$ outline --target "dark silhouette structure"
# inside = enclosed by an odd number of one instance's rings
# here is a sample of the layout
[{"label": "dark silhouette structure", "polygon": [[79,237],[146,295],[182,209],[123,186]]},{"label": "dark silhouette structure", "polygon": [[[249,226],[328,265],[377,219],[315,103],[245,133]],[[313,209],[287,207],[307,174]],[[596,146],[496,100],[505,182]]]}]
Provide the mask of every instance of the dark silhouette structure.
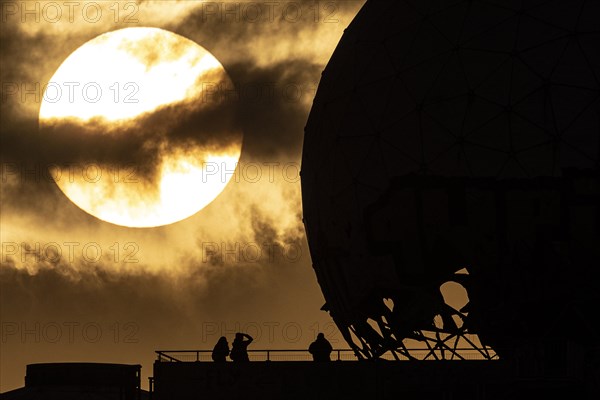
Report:
[{"label": "dark silhouette structure", "polygon": [[313,356],[313,360],[319,362],[327,361],[331,361],[331,353],[333,349],[329,341],[325,337],[323,333],[319,333],[315,341],[310,344],[308,351]]},{"label": "dark silhouette structure", "polygon": [[226,338],[222,336],[217,342],[213,349],[211,356],[214,362],[226,362],[226,358],[230,352],[228,343]]},{"label": "dark silhouette structure", "polygon": [[[551,374],[581,365],[588,383],[597,378],[600,361],[598,308],[600,301],[600,214],[600,1],[393,1],[369,0],[344,34],[323,75],[306,128],[301,174],[304,220],[314,268],[326,301],[325,307],[350,345],[362,359],[376,358],[386,352],[414,358],[405,345],[409,340],[431,350],[430,359],[462,358],[455,346],[469,343],[489,358],[512,359],[524,367]],[[469,303],[461,309],[454,309],[445,302],[440,286],[448,282],[458,283],[468,291]],[[490,354],[482,345],[491,346],[495,352]],[[472,341],[475,333],[482,343]]]},{"label": "dark silhouette structure", "polygon": [[118,400],[137,400],[148,399],[148,392],[141,390],[140,385],[140,379],[141,365],[90,363],[47,363],[43,364],[31,364],[26,367],[25,387],[1,394],[3,399],[10,400],[70,400],[93,399]]},{"label": "dark silhouette structure", "polygon": [[232,346],[230,357],[234,362],[248,362],[249,358],[247,350],[248,345],[254,340],[249,334],[237,332],[235,336]]},{"label": "dark silhouette structure", "polygon": [[187,361],[176,361],[166,357],[162,357],[154,363],[154,385],[153,400],[196,400],[200,398],[273,400],[278,399],[366,399],[389,400],[408,399],[431,400],[450,399],[473,400],[528,400],[542,398],[555,399],[597,399],[597,396],[588,395],[577,370],[541,374],[537,371],[520,367],[508,360],[459,362],[446,360],[417,362],[407,361],[345,361],[325,362],[272,360],[241,363],[220,363]]}]

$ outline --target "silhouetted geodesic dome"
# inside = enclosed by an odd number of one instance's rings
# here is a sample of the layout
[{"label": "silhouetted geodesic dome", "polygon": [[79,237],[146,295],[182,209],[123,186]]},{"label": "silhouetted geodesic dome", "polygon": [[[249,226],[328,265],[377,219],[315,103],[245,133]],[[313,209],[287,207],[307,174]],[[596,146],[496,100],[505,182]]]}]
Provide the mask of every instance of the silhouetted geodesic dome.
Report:
[{"label": "silhouetted geodesic dome", "polygon": [[[388,350],[403,352],[406,338],[446,347],[446,338],[472,332],[502,355],[510,355],[515,348],[553,339],[585,347],[597,339],[600,280],[600,186],[599,182],[600,116],[600,1],[420,0],[383,1],[369,0],[345,33],[324,72],[306,128],[302,165],[302,186],[304,219],[314,267],[330,312],[349,344],[363,357],[375,357]],[[440,285],[452,280],[465,286],[471,302],[460,311],[447,306],[440,292]],[[468,274],[455,273],[466,267]]]}]

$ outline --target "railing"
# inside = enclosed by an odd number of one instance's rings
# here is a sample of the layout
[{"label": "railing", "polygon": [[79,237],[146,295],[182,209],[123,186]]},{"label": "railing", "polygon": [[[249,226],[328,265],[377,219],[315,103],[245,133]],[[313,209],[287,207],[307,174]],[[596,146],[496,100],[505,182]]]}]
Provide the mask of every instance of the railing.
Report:
[{"label": "railing", "polygon": [[[261,349],[255,350],[253,349],[248,351],[250,361],[312,361],[312,356],[307,350],[301,349]],[[161,350],[156,352],[158,362],[212,362],[212,350]],[[359,361],[352,349],[334,349],[331,354],[332,361]],[[468,360],[484,360],[486,359],[479,350],[472,348],[457,348],[456,351],[460,353],[463,359]],[[436,359],[430,356],[432,350],[425,348],[407,349],[414,358],[421,359]],[[405,361],[410,359],[402,354],[395,353],[395,356],[389,352],[382,355],[381,359],[392,361]],[[497,360],[497,355],[492,358]]]}]

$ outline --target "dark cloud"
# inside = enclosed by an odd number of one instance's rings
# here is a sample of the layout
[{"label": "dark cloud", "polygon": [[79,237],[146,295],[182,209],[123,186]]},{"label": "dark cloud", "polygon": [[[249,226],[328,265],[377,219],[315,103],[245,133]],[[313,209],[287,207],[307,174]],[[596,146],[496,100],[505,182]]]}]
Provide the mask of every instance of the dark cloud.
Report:
[{"label": "dark cloud", "polygon": [[210,104],[198,100],[196,107],[188,102],[171,104],[143,115],[132,121],[117,123],[98,119],[82,122],[75,119],[65,119],[45,121],[42,126],[40,138],[44,143],[40,144],[44,149],[44,162],[61,165],[95,163],[112,167],[122,167],[133,164],[138,166],[139,177],[154,178],[161,163],[161,156],[168,153],[197,147],[207,152],[224,152],[234,143],[240,143],[242,139],[241,131],[234,118],[235,106],[226,103]]},{"label": "dark cloud", "polygon": [[253,159],[260,159],[281,158],[294,160],[299,156],[302,145],[304,128],[308,115],[309,107],[306,100],[314,95],[322,67],[307,60],[291,60],[267,67],[259,67],[243,64],[230,65],[229,72],[239,91],[241,100],[240,107],[237,117],[245,135],[244,151]]},{"label": "dark cloud", "polygon": [[[96,164],[110,168],[127,168],[135,164],[135,177],[153,187],[162,155],[167,151],[183,151],[198,145],[207,150],[222,150],[239,139],[240,132],[244,134],[242,161],[296,161],[300,156],[304,127],[309,111],[308,99],[313,97],[321,67],[306,60],[290,60],[266,67],[255,66],[243,63],[232,65],[229,72],[236,88],[233,92],[217,86],[210,89],[209,99],[196,99],[194,103],[171,104],[130,123],[114,124],[99,120],[88,121],[83,125],[77,120],[64,120],[46,123],[39,132],[36,119],[22,120],[2,130],[3,163],[15,163],[19,172],[38,168],[40,177],[47,177],[46,167],[52,165],[72,166]],[[38,179],[39,184],[50,191],[48,179]]]}]

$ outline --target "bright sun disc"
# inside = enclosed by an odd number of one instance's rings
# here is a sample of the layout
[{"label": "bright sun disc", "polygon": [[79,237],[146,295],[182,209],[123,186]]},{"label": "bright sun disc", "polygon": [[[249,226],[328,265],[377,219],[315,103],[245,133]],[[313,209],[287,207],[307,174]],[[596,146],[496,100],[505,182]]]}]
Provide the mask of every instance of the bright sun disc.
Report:
[{"label": "bright sun disc", "polygon": [[158,28],[128,28],[103,34],[86,43],[72,53],[60,66],[45,89],[39,115],[40,131],[56,139],[46,151],[54,180],[70,200],[85,211],[107,222],[130,227],[150,227],[168,224],[185,219],[201,210],[222,192],[232,176],[241,153],[242,132],[235,126],[233,101],[220,93],[232,93],[233,85],[222,65],[206,49],[181,36]]}]

